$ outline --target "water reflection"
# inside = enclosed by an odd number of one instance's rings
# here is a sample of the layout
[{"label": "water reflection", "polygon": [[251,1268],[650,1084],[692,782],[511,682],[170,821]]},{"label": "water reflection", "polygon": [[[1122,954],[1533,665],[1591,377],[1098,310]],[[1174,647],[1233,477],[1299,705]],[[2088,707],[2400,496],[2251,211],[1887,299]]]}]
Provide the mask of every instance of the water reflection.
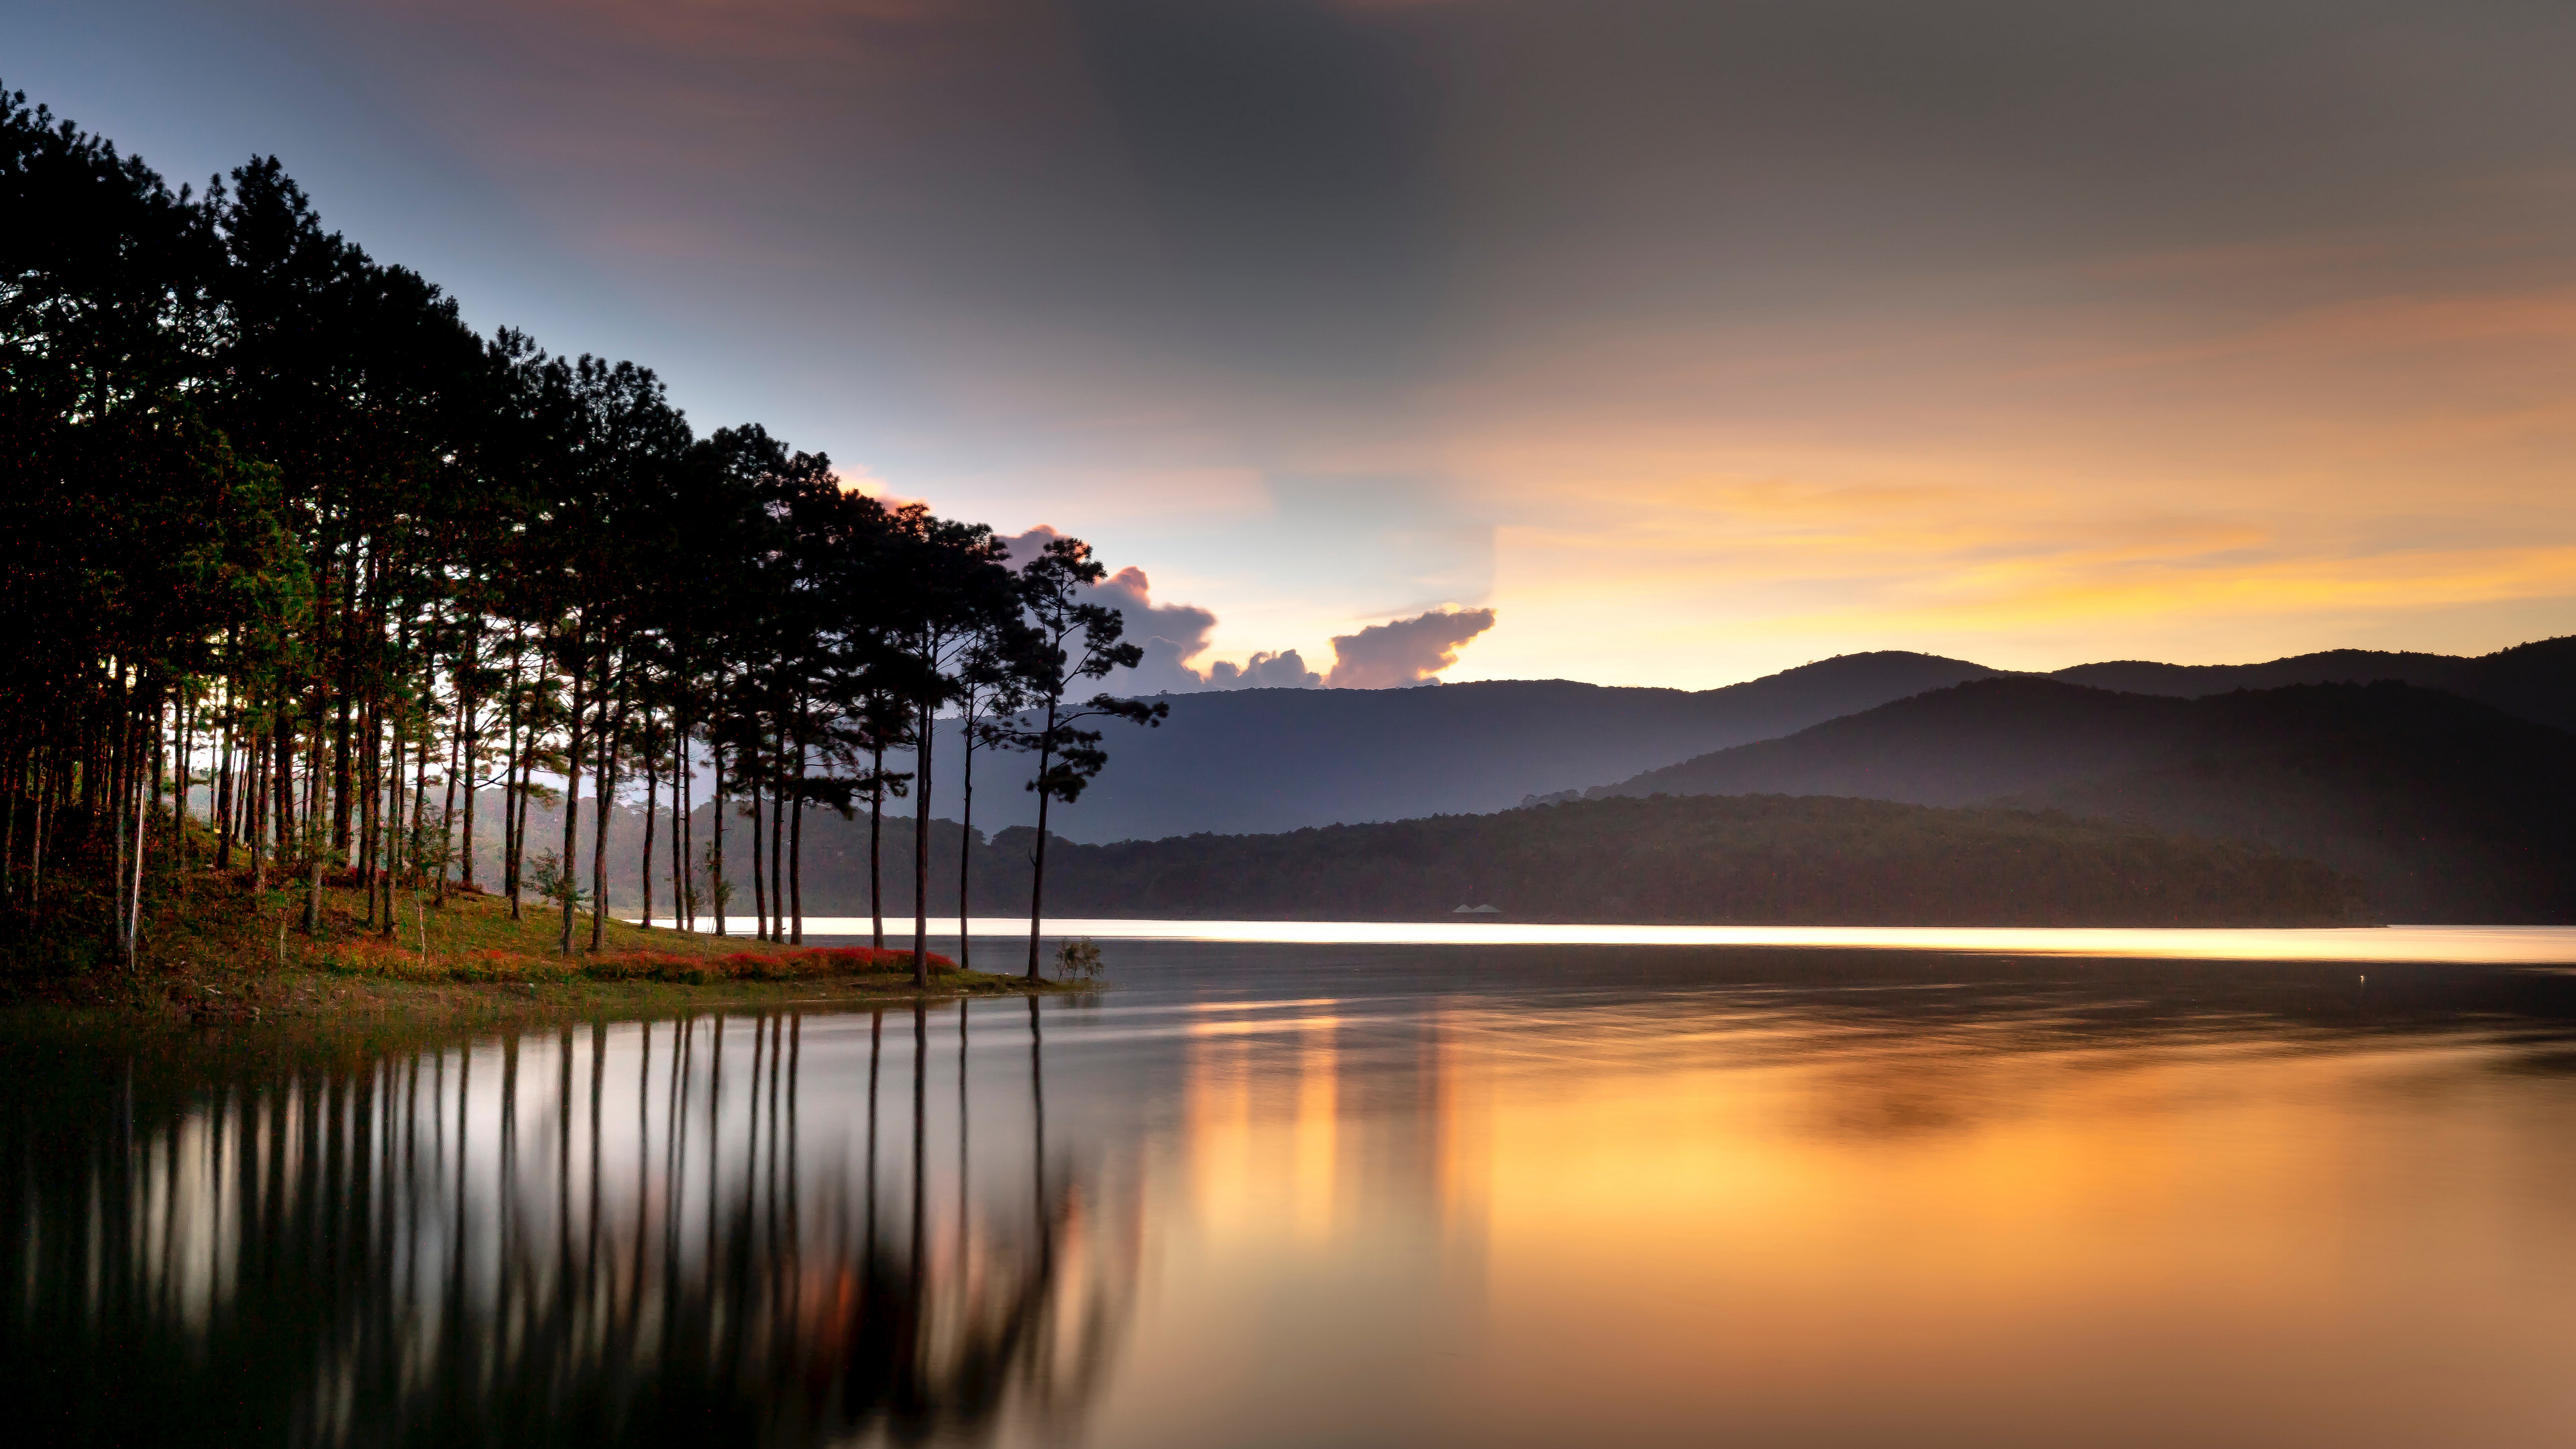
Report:
[{"label": "water reflection", "polygon": [[257,1036],[135,1043],[0,1040],[0,1389],[47,1439],[342,1443],[661,1442],[1201,1445],[2275,1445],[2558,1445],[2575,1404],[2562,1368],[2576,1313],[2576,974],[2505,967],[1852,953],[1161,945],[1126,947],[1119,991],[1094,999],[617,1025],[476,1041],[294,1049]]},{"label": "water reflection", "polygon": [[[360,1444],[523,1442],[980,1442],[1006,1421],[1025,1429],[1078,1421],[1109,1369],[1133,1291],[1138,1241],[1077,1164],[1045,1160],[1042,1059],[1032,1016],[1010,1170],[988,1160],[970,1175],[967,1038],[958,1037],[956,1131],[934,1144],[928,1013],[913,1009],[908,1047],[877,1018],[819,1023],[784,1014],[613,1026],[298,1064],[279,1079],[175,1080],[140,1053],[109,1073],[66,1070],[0,1126],[11,1191],[0,1205],[0,1281],[12,1286],[6,1346],[13,1405],[57,1412],[62,1438]],[[866,1121],[836,1092],[819,1123],[808,1110],[807,1035],[818,1025],[866,1057]],[[910,1074],[909,1114],[877,1110],[886,1074]]]}]

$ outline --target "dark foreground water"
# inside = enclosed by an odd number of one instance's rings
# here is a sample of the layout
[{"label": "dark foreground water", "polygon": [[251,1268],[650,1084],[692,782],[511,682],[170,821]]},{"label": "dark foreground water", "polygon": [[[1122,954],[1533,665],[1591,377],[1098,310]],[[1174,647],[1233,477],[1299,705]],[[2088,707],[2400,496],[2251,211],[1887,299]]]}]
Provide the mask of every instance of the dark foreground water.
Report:
[{"label": "dark foreground water", "polygon": [[2576,979],[2550,968],[1733,949],[1151,944],[1113,945],[1114,993],[865,1015],[785,1014],[325,1048],[242,1032],[158,1045],[16,1033],[0,1059],[0,1386],[16,1442],[1312,1445],[2565,1446],[2576,1427]]}]

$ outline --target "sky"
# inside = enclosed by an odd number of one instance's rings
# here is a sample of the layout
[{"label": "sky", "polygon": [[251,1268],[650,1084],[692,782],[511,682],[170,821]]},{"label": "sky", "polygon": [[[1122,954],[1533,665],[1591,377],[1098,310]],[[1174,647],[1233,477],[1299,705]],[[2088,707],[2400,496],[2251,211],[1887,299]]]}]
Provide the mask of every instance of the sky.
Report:
[{"label": "sky", "polygon": [[185,180],[273,152],[352,240],[447,287],[472,322],[653,366],[700,429],[757,420],[866,485],[1027,540],[1047,528],[1093,541],[1163,686],[1549,677],[1701,689],[1852,650],[1904,647],[2023,669],[2122,657],[2236,663],[2337,646],[2479,652],[2576,630],[2576,7],[2537,0],[839,0],[86,0],[79,6],[0,0],[0,79]]}]

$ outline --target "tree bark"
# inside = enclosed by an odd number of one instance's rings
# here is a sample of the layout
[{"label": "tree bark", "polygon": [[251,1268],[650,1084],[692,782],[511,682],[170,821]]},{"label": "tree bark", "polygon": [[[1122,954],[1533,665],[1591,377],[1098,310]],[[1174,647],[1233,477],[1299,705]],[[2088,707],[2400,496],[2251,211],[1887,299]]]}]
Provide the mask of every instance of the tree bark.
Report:
[{"label": "tree bark", "polygon": [[653,747],[651,710],[648,703],[641,727],[643,737],[639,747],[646,762],[646,815],[642,845],[639,856],[640,924],[643,929],[651,930],[653,915],[653,875],[656,863],[654,851],[659,800],[659,754]]},{"label": "tree bark", "polygon": [[713,774],[711,796],[713,803],[711,818],[713,840],[708,858],[711,904],[715,922],[715,933],[719,938],[727,935],[726,899],[722,873],[723,863],[723,825],[726,808],[723,748],[721,741],[711,733],[710,747]]},{"label": "tree bark", "polygon": [[391,719],[391,743],[389,768],[382,772],[388,793],[379,808],[383,818],[383,915],[380,932],[385,939],[392,939],[396,930],[394,899],[403,815],[401,807],[405,745],[403,722],[397,703]]},{"label": "tree bark", "polygon": [[568,747],[565,776],[563,842],[557,883],[562,897],[559,955],[572,956],[575,909],[575,884],[579,878],[577,867],[579,796],[582,763],[584,712],[583,686],[587,679],[580,656],[581,636],[576,634],[567,672],[570,680]]},{"label": "tree bark", "polygon": [[690,893],[691,852],[694,846],[694,824],[692,817],[693,770],[689,769],[687,720],[684,712],[674,714],[674,775],[673,872],[674,916],[684,929],[695,931],[697,916]]},{"label": "tree bark", "polygon": [[[136,818],[131,883],[124,933],[126,966],[130,972],[138,965],[140,902],[146,852],[145,838],[150,792],[137,788],[134,792]],[[156,698],[150,725],[156,776],[159,756],[159,739],[162,729],[162,706]],[[137,785],[143,784],[138,760],[135,772]]]},{"label": "tree bark", "polygon": [[875,743],[872,752],[871,811],[869,855],[869,878],[872,921],[872,949],[884,950],[884,919],[882,901],[881,855],[882,810],[884,795],[883,769],[884,748],[881,740]]},{"label": "tree bark", "polygon": [[769,850],[772,910],[772,942],[783,943],[787,940],[786,912],[787,906],[782,871],[782,849],[785,825],[787,785],[786,776],[786,742],[782,728],[777,759],[777,771],[773,779]]},{"label": "tree bark", "polygon": [[801,946],[804,942],[804,919],[801,890],[801,832],[806,803],[802,782],[808,765],[807,745],[800,735],[797,770],[799,785],[794,802],[794,821],[791,829],[789,883],[792,894],[793,922],[792,944]]},{"label": "tree bark", "polygon": [[512,920],[521,920],[521,863],[524,852],[524,796],[521,778],[523,755],[522,732],[528,701],[522,689],[523,627],[514,623],[508,694],[508,739],[503,780],[503,885],[509,899]]},{"label": "tree bark", "polygon": [[216,839],[215,869],[220,873],[230,870],[236,807],[233,762],[238,724],[232,691],[228,685],[225,692],[226,707],[219,727],[221,744],[218,768],[211,804],[214,816]]},{"label": "tree bark", "polygon": [[[607,860],[611,811],[615,795],[626,704],[622,684],[604,667],[600,700],[601,724],[594,753],[598,758],[595,795],[597,816],[592,866],[593,892],[591,931],[588,950],[596,952],[603,948],[608,892]],[[609,710],[612,696],[616,701],[613,716]]]},{"label": "tree bark", "polygon": [[1045,784],[1058,712],[1057,702],[1050,698],[1045,729],[1041,736],[1037,776],[1039,801],[1036,838],[1032,855],[1032,903],[1026,979],[1033,983],[1041,980],[1041,938],[1044,864],[1046,851],[1048,810],[1051,794]]},{"label": "tree bark", "polygon": [[751,807],[751,828],[749,862],[755,897],[756,938],[765,942],[771,939],[771,923],[763,855],[763,787],[758,770],[760,745],[756,729],[751,742],[746,748],[746,755],[755,763],[745,772]]},{"label": "tree bark", "polygon": [[961,972],[971,968],[970,910],[970,873],[974,839],[972,823],[972,759],[975,751],[973,698],[969,696],[961,733],[961,824],[960,873],[958,894],[960,926],[957,963]]},{"label": "tree bark", "polygon": [[926,989],[929,982],[926,942],[927,927],[930,821],[934,717],[933,706],[925,702],[917,710],[915,793],[916,798],[915,841],[915,934],[913,950],[914,981],[917,989]]}]

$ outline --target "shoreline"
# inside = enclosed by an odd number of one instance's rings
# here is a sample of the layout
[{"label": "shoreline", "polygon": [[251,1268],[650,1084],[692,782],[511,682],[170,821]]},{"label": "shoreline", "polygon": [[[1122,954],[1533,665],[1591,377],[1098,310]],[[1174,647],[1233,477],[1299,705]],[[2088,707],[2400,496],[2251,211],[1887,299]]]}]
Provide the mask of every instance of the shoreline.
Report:
[{"label": "shoreline", "polygon": [[605,921],[600,950],[587,949],[588,920],[576,920],[576,950],[559,951],[561,916],[539,905],[511,918],[505,898],[454,887],[444,906],[406,893],[397,899],[395,936],[368,922],[370,900],[337,881],[326,883],[318,929],[307,935],[295,919],[298,903],[249,892],[240,878],[204,871],[147,905],[142,958],[133,969],[100,956],[77,935],[49,932],[0,950],[0,1016],[16,1027],[125,1025],[178,1030],[312,1028],[369,1032],[668,1018],[793,1006],[842,1011],[988,997],[1076,994],[1102,989],[1099,982],[1028,981],[1019,975],[962,970],[944,953],[929,952],[929,985],[915,988],[909,949],[783,943]]},{"label": "shoreline", "polygon": [[1082,995],[1110,989],[1106,983],[1028,982],[979,972],[942,972],[925,992],[895,973],[769,980],[719,980],[702,983],[572,978],[551,980],[417,981],[316,969],[283,969],[246,977],[128,976],[54,984],[55,990],[21,990],[0,1001],[0,1019],[13,1034],[25,1029],[142,1028],[197,1036],[247,1034],[299,1037],[668,1020],[708,1014],[770,1014],[790,1007],[837,1013],[983,1000]]}]

